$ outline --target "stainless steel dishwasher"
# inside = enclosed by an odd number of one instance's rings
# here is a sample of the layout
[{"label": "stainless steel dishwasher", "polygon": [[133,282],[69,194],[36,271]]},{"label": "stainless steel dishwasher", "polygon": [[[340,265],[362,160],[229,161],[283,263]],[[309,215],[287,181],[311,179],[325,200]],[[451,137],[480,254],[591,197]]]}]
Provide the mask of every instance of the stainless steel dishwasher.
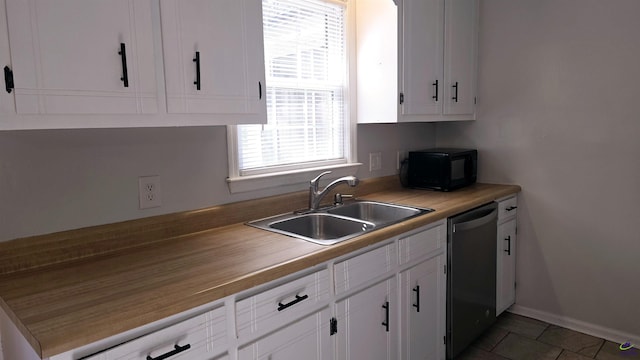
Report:
[{"label": "stainless steel dishwasher", "polygon": [[448,219],[447,292],[447,298],[446,347],[447,359],[453,359],[482,333],[496,321],[496,271],[497,203],[493,202]]}]

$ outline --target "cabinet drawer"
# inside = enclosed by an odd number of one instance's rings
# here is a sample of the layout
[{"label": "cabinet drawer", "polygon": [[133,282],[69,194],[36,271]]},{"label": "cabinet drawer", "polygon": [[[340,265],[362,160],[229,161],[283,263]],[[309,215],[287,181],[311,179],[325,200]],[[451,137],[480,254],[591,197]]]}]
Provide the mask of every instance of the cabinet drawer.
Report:
[{"label": "cabinet drawer", "polygon": [[341,262],[334,264],[335,282],[335,293],[339,294],[359,286],[382,275],[391,271],[397,262],[396,245],[392,243]]},{"label": "cabinet drawer", "polygon": [[271,360],[294,359],[317,360],[327,360],[332,359],[332,348],[330,339],[329,318],[329,309],[326,308],[321,311],[317,312],[290,325],[272,333],[238,350],[238,360],[249,360],[262,359]]},{"label": "cabinet drawer", "polygon": [[236,307],[238,335],[241,338],[252,334],[277,328],[304,316],[317,307],[319,303],[327,302],[329,298],[329,271],[325,269],[278,286],[237,302]]},{"label": "cabinet drawer", "polygon": [[400,264],[404,264],[416,260],[426,257],[430,254],[434,255],[444,250],[446,243],[446,235],[447,231],[446,224],[446,220],[443,220],[425,230],[406,237],[399,240],[399,246]]},{"label": "cabinet drawer", "polygon": [[517,196],[513,196],[499,201],[499,207],[498,220],[506,219],[506,218],[517,215]]},{"label": "cabinet drawer", "polygon": [[175,354],[170,357],[171,360],[204,360],[223,353],[227,351],[227,336],[226,315],[224,306],[214,310],[141,337],[87,358],[89,360],[109,360],[113,359],[144,360],[149,356],[155,359],[171,352]]}]

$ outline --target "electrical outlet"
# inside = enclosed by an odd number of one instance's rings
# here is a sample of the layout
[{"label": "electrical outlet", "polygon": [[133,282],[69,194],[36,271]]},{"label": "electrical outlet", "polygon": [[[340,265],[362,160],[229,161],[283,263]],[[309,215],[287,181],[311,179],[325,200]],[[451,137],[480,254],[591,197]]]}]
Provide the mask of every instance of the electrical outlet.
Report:
[{"label": "electrical outlet", "polygon": [[380,151],[376,153],[370,153],[369,155],[370,171],[374,171],[381,170],[382,165],[381,160],[382,155]]},{"label": "electrical outlet", "polygon": [[160,176],[156,175],[154,176],[145,176],[139,177],[139,208],[142,209],[157,207],[161,206],[161,195]]}]

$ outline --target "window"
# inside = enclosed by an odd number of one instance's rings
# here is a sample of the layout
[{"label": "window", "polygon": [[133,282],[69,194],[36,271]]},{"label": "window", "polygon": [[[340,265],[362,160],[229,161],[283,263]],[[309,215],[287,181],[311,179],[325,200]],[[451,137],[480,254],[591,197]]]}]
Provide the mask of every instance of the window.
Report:
[{"label": "window", "polygon": [[266,96],[268,125],[238,125],[232,131],[237,149],[233,149],[237,159],[232,159],[236,164],[235,174],[230,174],[231,180],[244,177],[248,178],[268,174],[332,167],[348,164],[350,152],[350,126],[347,109],[347,81],[348,71],[346,39],[346,2],[335,0],[263,0],[263,19],[266,77]]}]

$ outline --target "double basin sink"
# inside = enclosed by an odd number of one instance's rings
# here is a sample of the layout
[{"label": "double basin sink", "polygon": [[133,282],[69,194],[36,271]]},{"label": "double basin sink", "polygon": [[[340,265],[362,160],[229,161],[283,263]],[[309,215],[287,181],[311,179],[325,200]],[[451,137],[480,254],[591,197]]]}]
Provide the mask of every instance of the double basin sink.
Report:
[{"label": "double basin sink", "polygon": [[435,210],[427,209],[411,207],[372,201],[356,201],[338,205],[311,212],[301,213],[289,213],[249,222],[248,225],[262,229],[283,234],[322,245],[331,245],[377,229],[397,223]]}]

